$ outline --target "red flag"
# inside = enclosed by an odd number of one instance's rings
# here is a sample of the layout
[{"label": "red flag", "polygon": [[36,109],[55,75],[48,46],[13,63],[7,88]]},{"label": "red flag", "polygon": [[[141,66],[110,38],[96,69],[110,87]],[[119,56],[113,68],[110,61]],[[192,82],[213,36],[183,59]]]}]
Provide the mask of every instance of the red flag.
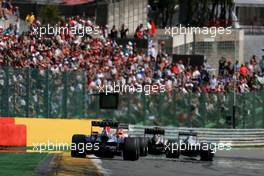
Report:
[{"label": "red flag", "polygon": [[153,19],[151,22],[151,27],[152,35],[155,35],[156,33],[156,29],[155,24]]}]

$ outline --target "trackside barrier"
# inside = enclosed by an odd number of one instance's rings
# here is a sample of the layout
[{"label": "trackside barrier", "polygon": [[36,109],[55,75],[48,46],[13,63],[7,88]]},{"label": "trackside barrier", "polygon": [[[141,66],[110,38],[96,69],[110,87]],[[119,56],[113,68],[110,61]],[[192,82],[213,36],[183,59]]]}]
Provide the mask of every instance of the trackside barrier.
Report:
[{"label": "trackside barrier", "polygon": [[[215,143],[229,143],[234,147],[255,147],[264,146],[264,129],[220,129],[198,128],[190,128],[178,127],[180,128],[172,127],[160,127],[164,129],[165,129],[165,136],[168,138],[178,138],[178,133],[181,132],[190,132],[191,129],[194,132],[198,133],[198,139],[201,141]],[[129,125],[129,134],[132,136],[136,136],[138,137],[143,136],[145,127],[146,128],[152,128],[155,126],[147,126]]]},{"label": "trackside barrier", "polygon": [[42,144],[45,145],[60,145],[62,146],[67,144],[71,144],[71,140],[73,135],[76,134],[90,134],[91,126],[91,120],[79,119],[60,119],[30,118],[15,118],[15,122],[19,124],[25,124],[27,127],[27,146],[33,146]]},{"label": "trackside barrier", "polygon": [[15,118],[9,117],[0,117],[0,147],[13,147],[26,146],[27,139],[27,135],[26,131],[27,131],[26,125],[19,125],[15,124]]},{"label": "trackside barrier", "polygon": [[14,126],[15,122],[15,119],[14,118],[6,117],[0,117],[0,123],[1,125],[6,124],[13,124]]},{"label": "trackside barrier", "polygon": [[5,124],[0,124],[0,146],[3,147],[15,147],[26,146],[27,138],[26,130],[26,126],[24,125]]}]

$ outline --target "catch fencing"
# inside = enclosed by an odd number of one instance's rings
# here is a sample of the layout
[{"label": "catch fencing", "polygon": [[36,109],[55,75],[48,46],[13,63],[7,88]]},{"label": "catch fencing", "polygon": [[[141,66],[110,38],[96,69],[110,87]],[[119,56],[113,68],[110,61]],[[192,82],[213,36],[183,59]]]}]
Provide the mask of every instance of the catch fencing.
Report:
[{"label": "catch fencing", "polygon": [[83,71],[72,71],[55,73],[54,71],[33,69],[26,68],[22,69],[15,69],[11,67],[0,67],[0,116],[24,117],[67,118],[101,118],[118,120],[125,123],[143,125],[153,125],[183,127],[222,128],[230,128],[233,111],[234,97],[236,97],[236,111],[235,115],[237,128],[264,128],[264,91],[259,91],[251,93],[241,94],[234,95],[232,91],[224,94],[205,94],[197,95],[197,93],[192,93],[187,95],[183,94],[178,91],[147,95],[141,94],[124,94],[119,96],[119,106],[118,110],[103,110],[99,108],[99,96],[90,92],[87,88],[87,74]]},{"label": "catch fencing", "polygon": [[[165,137],[168,139],[178,139],[178,136],[179,132],[189,132],[191,131],[197,133],[197,139],[201,142],[208,142],[218,144],[220,143],[225,144],[229,144],[233,147],[259,147],[264,146],[264,129],[215,129],[209,128],[211,129],[203,128],[186,128],[182,127],[178,128],[172,127],[160,127],[164,129],[165,129]],[[130,136],[141,137],[145,136],[144,135],[144,129],[147,128],[152,128],[155,126],[148,126],[130,125],[129,128],[129,132]]]}]

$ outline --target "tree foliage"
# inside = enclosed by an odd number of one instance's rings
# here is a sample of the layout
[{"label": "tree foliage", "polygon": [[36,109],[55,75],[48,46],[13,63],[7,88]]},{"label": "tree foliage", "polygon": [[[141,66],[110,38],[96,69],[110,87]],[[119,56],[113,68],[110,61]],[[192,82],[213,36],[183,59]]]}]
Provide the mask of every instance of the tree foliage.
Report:
[{"label": "tree foliage", "polygon": [[54,5],[52,5],[48,3],[46,5],[41,8],[40,13],[41,20],[43,24],[56,24],[60,19],[60,12],[58,7]]}]

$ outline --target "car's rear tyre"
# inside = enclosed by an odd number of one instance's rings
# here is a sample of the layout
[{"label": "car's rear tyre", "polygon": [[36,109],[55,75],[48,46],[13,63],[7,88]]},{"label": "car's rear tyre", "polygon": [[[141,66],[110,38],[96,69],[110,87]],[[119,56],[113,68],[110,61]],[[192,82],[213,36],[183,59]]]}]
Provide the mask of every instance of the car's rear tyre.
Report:
[{"label": "car's rear tyre", "polygon": [[129,138],[125,138],[124,142],[123,155],[123,159],[126,160],[134,161],[139,159],[139,143],[138,138],[128,137]]},{"label": "car's rear tyre", "polygon": [[147,156],[148,152],[148,146],[147,139],[143,137],[140,137],[139,140],[139,150],[140,156]]},{"label": "car's rear tyre", "polygon": [[165,149],[166,157],[167,158],[179,158],[180,154],[180,148],[179,144],[180,145],[178,141],[176,140],[168,140],[168,142],[166,144],[167,148]]},{"label": "car's rear tyre", "polygon": [[85,158],[86,156],[86,152],[82,150],[79,150],[80,145],[81,143],[81,147],[82,145],[85,150],[86,139],[85,141],[85,135],[81,135],[77,134],[78,135],[73,135],[72,140],[72,147],[70,147],[74,150],[71,150],[71,155],[72,157],[81,158]]},{"label": "car's rear tyre", "polygon": [[201,144],[200,159],[202,161],[213,161],[214,154],[211,148],[210,149],[211,145],[208,143],[203,143]]}]

